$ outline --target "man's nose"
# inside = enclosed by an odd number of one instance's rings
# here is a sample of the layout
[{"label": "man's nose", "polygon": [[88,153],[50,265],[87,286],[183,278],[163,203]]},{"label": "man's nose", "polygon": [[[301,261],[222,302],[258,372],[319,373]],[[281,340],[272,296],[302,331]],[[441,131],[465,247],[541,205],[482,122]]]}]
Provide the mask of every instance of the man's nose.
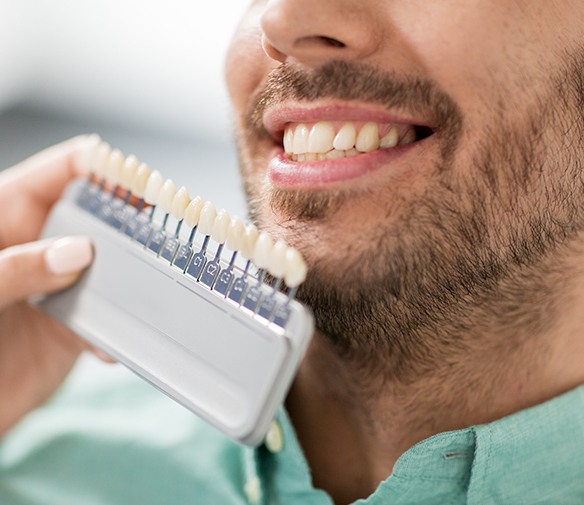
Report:
[{"label": "man's nose", "polygon": [[262,43],[266,54],[271,58],[281,62],[293,60],[308,66],[317,66],[331,59],[343,59],[362,60],[376,52],[381,40],[381,31],[374,13],[366,7],[367,2],[351,0],[268,0],[261,21],[263,34]]}]

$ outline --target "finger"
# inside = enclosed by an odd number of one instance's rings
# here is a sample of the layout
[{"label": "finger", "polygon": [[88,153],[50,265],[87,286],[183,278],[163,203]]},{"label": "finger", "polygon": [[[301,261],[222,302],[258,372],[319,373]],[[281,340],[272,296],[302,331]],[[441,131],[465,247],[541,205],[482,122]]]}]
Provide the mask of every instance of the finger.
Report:
[{"label": "finger", "polygon": [[90,264],[93,258],[93,250],[90,240],[84,237],[67,237],[56,240],[45,240],[12,247],[0,251],[0,309],[15,302],[35,295],[47,293],[67,287],[76,280],[80,272]]},{"label": "finger", "polygon": [[0,175],[0,185],[9,184],[17,184],[20,194],[24,194],[48,206],[58,199],[66,184],[72,179],[87,172],[89,168],[89,154],[101,140],[98,135],[81,135],[46,149],[36,154],[15,166],[4,171]]}]

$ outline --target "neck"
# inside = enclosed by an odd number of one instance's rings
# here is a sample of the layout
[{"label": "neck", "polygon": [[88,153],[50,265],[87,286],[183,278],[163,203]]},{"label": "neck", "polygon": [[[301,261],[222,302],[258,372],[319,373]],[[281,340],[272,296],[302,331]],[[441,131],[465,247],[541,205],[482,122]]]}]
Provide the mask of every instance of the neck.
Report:
[{"label": "neck", "polygon": [[[543,332],[531,333],[533,325],[526,321],[524,334],[520,339],[517,324],[513,328],[514,334],[506,334],[494,316],[490,325],[484,324],[485,307],[470,313],[464,326],[468,333],[466,344],[449,350],[449,354],[422,373],[410,375],[406,382],[371,371],[380,369],[340,353],[326,337],[317,333],[287,399],[287,407],[312,471],[314,485],[327,491],[337,504],[351,503],[374,492],[379,483],[390,475],[397,459],[414,444],[434,434],[489,422],[545,401],[584,383],[584,370],[579,359],[584,353],[584,318],[581,314],[584,303],[584,283],[578,275],[568,284],[564,283],[562,293],[553,322]],[[470,325],[469,321],[482,319],[480,325]]]}]

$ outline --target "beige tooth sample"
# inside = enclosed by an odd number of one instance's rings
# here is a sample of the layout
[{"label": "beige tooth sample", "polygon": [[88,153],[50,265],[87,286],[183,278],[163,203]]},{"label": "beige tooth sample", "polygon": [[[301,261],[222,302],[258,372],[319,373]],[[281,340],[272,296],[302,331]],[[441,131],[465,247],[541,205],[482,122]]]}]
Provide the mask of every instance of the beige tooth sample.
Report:
[{"label": "beige tooth sample", "polygon": [[233,251],[238,251],[242,247],[242,243],[245,231],[245,226],[243,222],[238,216],[232,218],[228,229],[228,233],[226,242],[226,246]]},{"label": "beige tooth sample", "polygon": [[286,254],[288,247],[285,242],[280,238],[274,245],[271,256],[271,259],[269,267],[269,272],[277,279],[283,278],[286,272]]},{"label": "beige tooth sample", "polygon": [[191,229],[198,225],[202,209],[203,209],[204,203],[203,199],[199,195],[191,201],[185,210],[184,215],[184,219],[187,224]]},{"label": "beige tooth sample", "polygon": [[172,207],[173,200],[176,194],[176,188],[175,184],[171,179],[167,179],[162,186],[159,193],[158,201],[158,205],[161,210],[166,214],[170,214]]},{"label": "beige tooth sample", "polygon": [[286,252],[285,262],[286,264],[286,271],[284,278],[286,285],[290,288],[294,288],[301,284],[306,279],[307,267],[300,253],[295,248],[289,247]]},{"label": "beige tooth sample", "polygon": [[355,128],[353,123],[345,123],[334,138],[333,143],[333,147],[338,150],[348,150],[354,147],[356,140],[357,136]]},{"label": "beige tooth sample", "polygon": [[252,224],[248,224],[245,229],[242,240],[241,245],[241,254],[245,259],[249,260],[253,259],[256,242],[258,238],[259,233],[257,227]]},{"label": "beige tooth sample", "polygon": [[345,155],[346,158],[353,157],[359,155],[360,153],[357,149],[353,148],[354,149],[351,149],[344,151]]},{"label": "beige tooth sample", "polygon": [[121,175],[123,167],[124,161],[124,157],[119,149],[114,149],[110,154],[106,162],[105,173],[105,179],[111,186],[116,187],[119,183],[121,179]]},{"label": "beige tooth sample", "polygon": [[229,227],[231,222],[231,218],[228,212],[223,208],[217,215],[213,224],[211,236],[214,241],[222,245],[226,241],[228,234]]},{"label": "beige tooth sample", "polygon": [[335,137],[335,129],[331,123],[327,121],[322,121],[315,124],[310,131],[308,139],[308,152],[313,153],[325,153],[329,151],[333,148],[333,140]]},{"label": "beige tooth sample", "polygon": [[292,152],[295,154],[300,154],[308,152],[308,140],[309,132],[307,126],[303,124],[298,124],[294,132],[294,135],[292,147]]},{"label": "beige tooth sample", "polygon": [[369,122],[364,124],[359,132],[355,144],[355,148],[360,152],[370,152],[378,149],[380,144],[378,130],[378,124],[373,122]]},{"label": "beige tooth sample", "polygon": [[138,198],[144,198],[146,186],[150,176],[151,172],[149,168],[145,163],[141,163],[136,170],[136,172],[131,185],[131,192]]},{"label": "beige tooth sample", "polygon": [[290,127],[285,131],[283,139],[283,144],[285,152],[289,154],[293,152],[293,147],[294,135]]},{"label": "beige tooth sample", "polygon": [[213,204],[209,201],[206,201],[202,209],[199,220],[199,226],[198,230],[204,235],[209,236],[212,234],[213,228],[214,223],[217,216],[217,212]]},{"label": "beige tooth sample", "polygon": [[253,260],[256,266],[261,269],[267,269],[271,262],[271,257],[274,245],[272,240],[269,234],[265,232],[261,232],[258,237],[256,242],[253,256]]},{"label": "beige tooth sample", "polygon": [[185,212],[191,201],[190,197],[186,188],[183,185],[176,193],[172,201],[171,209],[171,213],[175,219],[179,221],[184,218]]},{"label": "beige tooth sample", "polygon": [[161,188],[164,182],[161,174],[157,171],[153,171],[150,175],[147,182],[144,194],[144,201],[148,204],[153,205],[157,204]]},{"label": "beige tooth sample", "polygon": [[397,127],[392,127],[388,133],[380,139],[379,144],[379,148],[391,148],[397,146],[399,139],[399,131]]},{"label": "beige tooth sample", "polygon": [[123,189],[127,190],[131,190],[132,182],[134,178],[139,165],[137,158],[133,155],[129,155],[124,162],[122,169],[120,180],[120,185]]},{"label": "beige tooth sample", "polygon": [[342,150],[341,150],[334,149],[325,154],[325,158],[330,160],[344,158],[346,153]]}]

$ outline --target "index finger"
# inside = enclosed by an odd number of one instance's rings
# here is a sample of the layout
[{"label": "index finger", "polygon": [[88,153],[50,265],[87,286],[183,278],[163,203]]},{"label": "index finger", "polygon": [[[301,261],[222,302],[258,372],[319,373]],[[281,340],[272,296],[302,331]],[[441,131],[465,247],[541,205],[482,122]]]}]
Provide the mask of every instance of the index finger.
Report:
[{"label": "index finger", "polygon": [[75,177],[85,173],[89,170],[88,161],[88,155],[95,146],[99,143],[100,139],[98,135],[81,135],[48,148],[34,155],[22,162],[0,173],[0,187],[17,186],[19,194],[33,199],[43,205],[50,206],[60,195],[67,183]]}]

